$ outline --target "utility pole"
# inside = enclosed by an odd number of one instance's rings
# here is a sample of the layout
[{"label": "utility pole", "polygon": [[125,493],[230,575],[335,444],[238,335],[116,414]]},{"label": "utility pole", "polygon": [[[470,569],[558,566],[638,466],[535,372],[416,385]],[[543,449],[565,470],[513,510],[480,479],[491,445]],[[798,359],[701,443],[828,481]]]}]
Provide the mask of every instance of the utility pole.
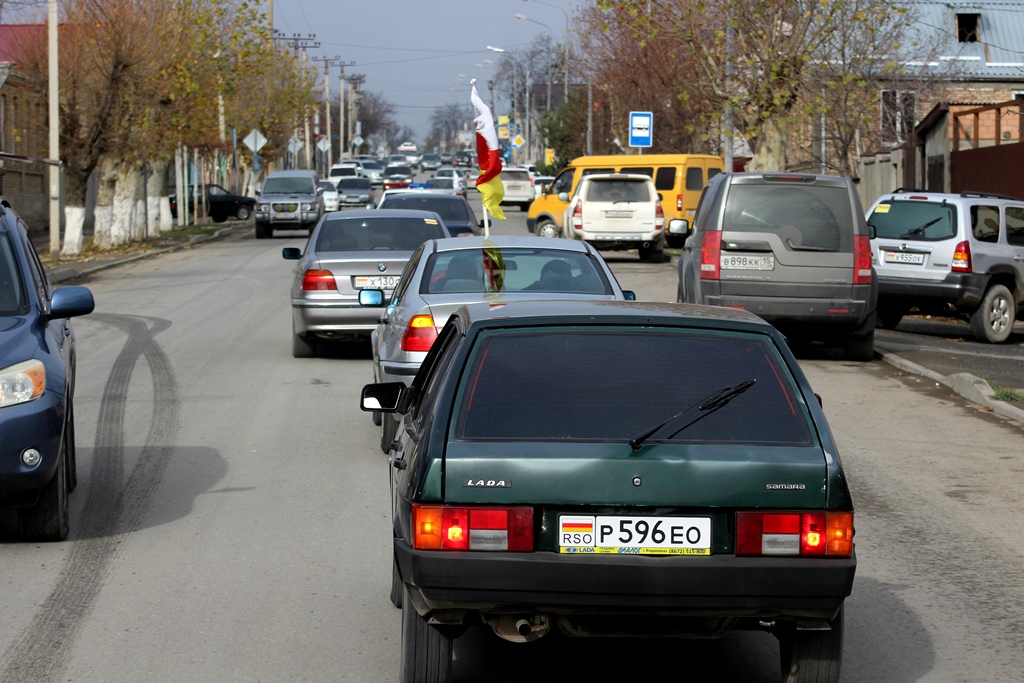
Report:
[{"label": "utility pole", "polygon": [[[300,61],[300,49],[302,52],[302,65],[305,66],[305,49],[319,49],[320,43],[314,40],[316,34],[309,34],[305,37],[295,33],[291,36],[285,36],[272,30],[272,38],[275,40],[280,40],[290,46],[293,50],[296,61]],[[293,136],[298,137],[304,128],[305,130],[305,147],[307,166],[309,161],[309,148],[308,115],[304,113],[305,125],[301,128],[296,121]]]},{"label": "utility pole", "polygon": [[351,141],[357,117],[358,107],[358,100],[360,87],[365,81],[365,75],[361,74],[354,74],[348,77],[347,81],[351,87],[351,92],[349,102],[350,109],[349,113],[348,128],[349,133],[348,138]]},{"label": "utility pole", "polygon": [[338,56],[323,58],[313,61],[322,61],[324,65],[324,86],[326,138],[331,146],[326,155],[326,168],[328,172],[333,163],[333,143],[331,133],[331,106],[329,82],[329,66],[340,66],[342,74],[341,82],[339,136],[340,140],[339,150],[344,150],[344,127],[345,115],[344,108],[345,104],[344,97],[344,70],[346,66],[354,66],[356,62],[345,62]]}]

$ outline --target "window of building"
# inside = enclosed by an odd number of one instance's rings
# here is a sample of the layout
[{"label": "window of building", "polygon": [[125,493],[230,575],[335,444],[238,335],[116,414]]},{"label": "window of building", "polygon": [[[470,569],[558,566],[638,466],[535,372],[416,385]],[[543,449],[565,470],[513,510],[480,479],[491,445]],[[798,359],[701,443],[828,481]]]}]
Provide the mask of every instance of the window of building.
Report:
[{"label": "window of building", "polygon": [[978,31],[980,24],[980,14],[976,13],[957,13],[956,17],[957,29],[957,38],[959,43],[972,43],[979,42]]},{"label": "window of building", "polygon": [[880,106],[881,136],[883,144],[893,147],[903,143],[908,139],[913,130],[916,120],[916,92],[889,90],[882,90],[880,100]]}]

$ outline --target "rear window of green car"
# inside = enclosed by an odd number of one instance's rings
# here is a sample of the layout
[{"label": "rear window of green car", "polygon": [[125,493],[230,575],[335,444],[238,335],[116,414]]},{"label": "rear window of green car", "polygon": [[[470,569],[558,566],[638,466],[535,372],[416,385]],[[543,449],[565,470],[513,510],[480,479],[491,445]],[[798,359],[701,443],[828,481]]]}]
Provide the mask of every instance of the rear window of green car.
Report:
[{"label": "rear window of green car", "polygon": [[542,329],[535,331],[493,331],[480,335],[459,395],[454,438],[468,440],[565,440],[625,442],[720,391],[753,378],[757,384],[667,440],[676,443],[732,443],[805,446],[815,443],[809,416],[791,376],[770,341],[757,335],[662,329],[564,328],[558,330]]}]

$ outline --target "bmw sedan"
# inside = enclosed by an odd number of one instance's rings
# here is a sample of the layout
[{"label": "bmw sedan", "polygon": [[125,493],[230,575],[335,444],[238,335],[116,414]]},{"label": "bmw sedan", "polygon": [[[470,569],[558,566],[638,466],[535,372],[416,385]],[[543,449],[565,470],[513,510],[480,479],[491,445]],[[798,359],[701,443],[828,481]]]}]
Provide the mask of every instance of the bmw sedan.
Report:
[{"label": "bmw sedan", "polygon": [[374,209],[337,212],[325,215],[310,236],[305,253],[294,247],[283,248],[282,254],[285,259],[298,261],[291,290],[293,357],[311,357],[317,355],[319,342],[367,339],[376,325],[378,312],[359,306],[359,290],[370,288],[390,292],[397,283],[402,271],[413,252],[426,240],[447,237],[451,235],[438,214],[424,211],[391,211]]},{"label": "bmw sedan", "polygon": [[411,189],[407,191],[389,192],[381,198],[380,209],[410,209],[432,211],[440,215],[453,235],[458,236],[463,234],[480,235],[480,227],[471,206],[465,197],[444,191],[435,191],[420,189]]},{"label": "bmw sedan", "polygon": [[[490,238],[466,237],[426,241],[412,256],[385,309],[380,308],[379,322],[370,337],[374,360],[373,377],[375,382],[411,382],[441,328],[452,313],[465,304],[484,301],[500,304],[516,300],[569,299],[622,300],[635,298],[633,292],[623,291],[607,264],[596,250],[586,243],[563,240],[554,241],[532,236],[495,236]],[[382,425],[381,447],[386,453],[399,424],[392,417],[374,413],[374,422]],[[383,307],[386,302],[385,292],[379,289],[363,289],[359,296],[360,304]]]},{"label": "bmw sedan", "polygon": [[522,648],[555,632],[574,637],[719,638],[733,630],[764,631],[779,639],[780,678],[787,683],[838,683],[843,649],[844,601],[852,592],[856,567],[853,500],[837,447],[819,402],[781,333],[752,313],[719,307],[612,301],[481,302],[461,308],[444,326],[410,386],[400,382],[366,385],[360,408],[403,416],[402,428],[389,448],[391,502],[392,602],[401,609],[400,682],[452,681],[452,640],[468,628],[484,628]]},{"label": "bmw sedan", "polygon": [[16,511],[21,536],[26,540],[59,541],[68,535],[70,526],[69,494],[77,485],[74,419],[74,396],[77,358],[74,335],[69,318],[90,313],[94,307],[94,298],[88,288],[75,286],[52,289],[48,277],[17,216],[5,201],[0,210],[0,437],[0,508]]}]

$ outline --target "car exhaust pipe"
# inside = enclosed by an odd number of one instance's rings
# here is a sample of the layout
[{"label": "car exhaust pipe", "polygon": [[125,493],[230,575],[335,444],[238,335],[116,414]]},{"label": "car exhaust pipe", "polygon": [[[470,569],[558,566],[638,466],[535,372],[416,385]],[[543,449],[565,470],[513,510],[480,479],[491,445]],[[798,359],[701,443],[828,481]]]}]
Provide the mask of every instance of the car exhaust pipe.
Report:
[{"label": "car exhaust pipe", "polygon": [[552,620],[549,615],[543,614],[527,615],[501,614],[499,615],[481,615],[485,623],[490,626],[496,635],[511,642],[523,643],[535,641],[547,634],[551,630]]}]

